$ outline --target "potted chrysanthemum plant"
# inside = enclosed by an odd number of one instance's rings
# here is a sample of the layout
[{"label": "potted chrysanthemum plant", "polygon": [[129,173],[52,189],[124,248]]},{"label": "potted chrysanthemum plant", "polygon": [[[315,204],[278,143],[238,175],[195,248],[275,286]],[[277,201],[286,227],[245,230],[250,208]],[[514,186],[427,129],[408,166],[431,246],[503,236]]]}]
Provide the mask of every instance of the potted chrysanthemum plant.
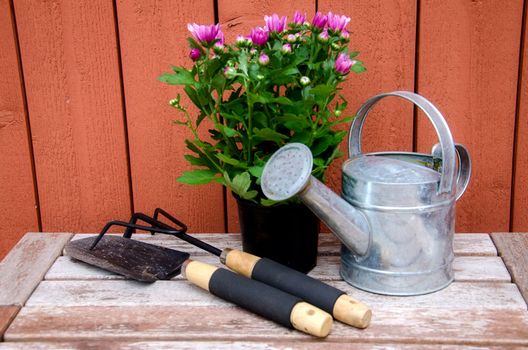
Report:
[{"label": "potted chrysanthemum plant", "polygon": [[[188,28],[192,35],[189,39],[191,67],[173,67],[173,73],[161,75],[160,80],[169,84],[183,85],[185,93],[197,108],[197,114],[192,116],[180,100],[180,94],[169,104],[182,113],[183,118],[175,122],[189,128],[191,137],[184,141],[190,153],[184,156],[194,169],[183,173],[177,180],[186,184],[202,184],[218,182],[231,190],[238,202],[244,250],[273,258],[305,272],[315,266],[317,248],[318,222],[311,212],[299,203],[279,203],[266,199],[260,190],[259,181],[265,163],[274,152],[286,143],[301,142],[311,149],[314,159],[313,175],[323,181],[327,168],[341,153],[338,147],[347,133],[338,126],[353,119],[344,113],[347,103],[339,87],[350,72],[359,73],[365,71],[362,62],[356,59],[358,52],[349,50],[348,17],[331,13],[323,14],[318,12],[310,22],[306,22],[306,16],[296,11],[291,22],[275,14],[263,17],[266,25],[252,29],[248,36],[239,35],[233,44],[226,43],[219,24],[211,25],[188,24]],[[208,136],[198,132],[200,128],[208,128]]]}]

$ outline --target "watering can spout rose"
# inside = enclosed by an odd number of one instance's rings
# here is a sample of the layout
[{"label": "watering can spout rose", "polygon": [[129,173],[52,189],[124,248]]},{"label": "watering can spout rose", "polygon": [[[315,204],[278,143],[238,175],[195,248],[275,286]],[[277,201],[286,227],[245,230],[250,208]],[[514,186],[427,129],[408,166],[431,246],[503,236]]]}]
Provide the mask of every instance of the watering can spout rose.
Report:
[{"label": "watering can spout rose", "polygon": [[[349,159],[344,162],[342,172],[342,198],[311,175],[313,159],[309,148],[299,143],[291,143],[284,146],[272,155],[264,168],[261,184],[263,192],[270,199],[279,201],[297,196],[324,222],[343,244],[340,275],[349,283],[359,288],[376,293],[394,295],[415,295],[433,292],[448,286],[453,279],[452,269],[455,201],[465,192],[471,173],[471,163],[469,154],[465,147],[455,143],[445,120],[437,108],[422,96],[406,91],[397,91],[373,96],[359,109],[350,129],[349,140]],[[396,96],[416,104],[427,116],[436,130],[440,143],[434,146],[432,154],[393,152],[361,153],[361,130],[367,114],[378,101],[389,96]]]}]

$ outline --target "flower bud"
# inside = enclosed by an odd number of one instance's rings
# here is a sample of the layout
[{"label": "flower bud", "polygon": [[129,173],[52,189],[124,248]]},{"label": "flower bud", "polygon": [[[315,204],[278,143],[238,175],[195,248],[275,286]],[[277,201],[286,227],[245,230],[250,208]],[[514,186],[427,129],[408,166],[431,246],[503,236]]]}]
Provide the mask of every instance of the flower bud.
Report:
[{"label": "flower bud", "polygon": [[342,114],[342,111],[338,109],[339,110],[335,110],[334,114],[338,117]]},{"label": "flower bud", "polygon": [[331,44],[331,48],[334,50],[336,50],[336,51],[340,49],[340,46],[336,43],[335,42]]},{"label": "flower bud", "polygon": [[249,42],[247,38],[241,35],[238,35],[235,40],[235,45],[238,47],[242,47],[247,46]]},{"label": "flower bud", "polygon": [[224,52],[224,45],[219,42],[218,42],[214,44],[213,49],[215,53],[220,54]]},{"label": "flower bud", "polygon": [[236,69],[232,67],[228,66],[227,65],[224,69],[224,76],[228,79],[233,79],[236,75]]},{"label": "flower bud", "polygon": [[310,78],[306,76],[302,76],[300,79],[300,84],[304,86],[307,86],[311,82]]},{"label": "flower bud", "polygon": [[282,45],[281,52],[284,54],[288,54],[292,52],[292,48],[290,44],[289,43]]},{"label": "flower bud", "polygon": [[263,65],[263,66],[268,64],[269,62],[269,57],[264,53],[262,53],[259,57],[259,59],[258,60],[261,65]]},{"label": "flower bud", "polygon": [[294,43],[296,42],[298,37],[296,35],[292,34],[288,34],[287,37],[287,41],[290,43]]},{"label": "flower bud", "polygon": [[200,58],[201,54],[200,50],[197,48],[192,48],[189,54],[189,56],[193,61],[197,61]]},{"label": "flower bud", "polygon": [[327,42],[328,42],[329,38],[328,32],[326,29],[320,33],[317,37],[319,41],[324,43]]},{"label": "flower bud", "polygon": [[256,77],[258,81],[259,79],[259,81],[264,79],[265,78],[264,75],[260,74],[259,73]]}]

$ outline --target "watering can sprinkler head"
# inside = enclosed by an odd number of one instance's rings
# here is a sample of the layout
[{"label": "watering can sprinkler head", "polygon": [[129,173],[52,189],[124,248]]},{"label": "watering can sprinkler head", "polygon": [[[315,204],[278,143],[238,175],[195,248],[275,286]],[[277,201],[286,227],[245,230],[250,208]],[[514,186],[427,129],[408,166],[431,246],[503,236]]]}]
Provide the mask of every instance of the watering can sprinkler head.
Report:
[{"label": "watering can sprinkler head", "polygon": [[307,207],[311,209],[330,229],[346,247],[359,257],[366,255],[371,243],[370,227],[365,215],[355,208],[311,175],[313,164],[313,157],[309,148],[302,143],[290,143],[281,148],[273,154],[266,164],[262,174],[261,185],[264,194],[270,199],[278,201],[288,199],[297,195]]}]

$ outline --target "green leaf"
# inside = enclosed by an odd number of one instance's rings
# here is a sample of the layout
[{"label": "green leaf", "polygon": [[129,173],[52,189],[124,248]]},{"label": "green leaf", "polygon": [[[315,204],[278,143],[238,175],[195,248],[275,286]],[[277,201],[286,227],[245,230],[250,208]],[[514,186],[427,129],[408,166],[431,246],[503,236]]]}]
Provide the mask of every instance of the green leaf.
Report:
[{"label": "green leaf", "polygon": [[194,105],[201,109],[201,104],[199,101],[196,90],[192,87],[188,85],[186,86],[185,86],[184,90],[188,97],[190,98]]},{"label": "green leaf", "polygon": [[240,161],[232,158],[226,155],[221,153],[217,153],[216,156],[217,158],[225,163],[235,166],[239,166],[240,165]]},{"label": "green leaf", "polygon": [[335,91],[335,87],[330,85],[322,84],[316,86],[310,90],[310,93],[317,97],[323,98],[327,98],[329,96]]},{"label": "green leaf", "polygon": [[271,206],[276,204],[280,202],[272,200],[271,199],[263,198],[261,200],[261,204],[264,206]]},{"label": "green leaf", "polygon": [[216,168],[216,164],[212,161],[211,162],[211,158],[214,159],[213,155],[213,151],[209,151],[206,155],[207,149],[206,151],[202,151],[202,149],[197,145],[193,143],[193,141],[187,139],[185,142],[187,148],[198,155],[198,159],[199,157],[206,165],[208,168],[212,169]]},{"label": "green leaf", "polygon": [[274,118],[277,122],[283,125],[287,128],[294,131],[299,132],[303,131],[303,130],[311,127],[311,121],[305,117],[300,115],[290,114],[288,113],[283,116]]},{"label": "green leaf", "polygon": [[268,128],[263,128],[265,129],[254,129],[254,132],[253,137],[256,143],[267,141],[271,141],[276,143],[280,145],[282,141],[288,139],[288,136],[284,135],[273,130]]},{"label": "green leaf", "polygon": [[234,129],[233,129],[222,124],[217,124],[217,128],[223,132],[227,137],[233,137],[239,135],[240,135],[239,132]]},{"label": "green leaf", "polygon": [[226,80],[224,76],[220,74],[219,74],[215,76],[214,77],[211,84],[212,84],[212,87],[219,92],[220,95],[223,90],[226,83]]},{"label": "green leaf", "polygon": [[196,126],[198,127],[207,115],[207,114],[202,111],[201,111],[196,121]]},{"label": "green leaf", "polygon": [[158,79],[162,82],[172,85],[199,85],[199,83],[193,79],[194,77],[191,72],[181,67],[172,67],[175,72],[174,74],[165,74],[161,75]]},{"label": "green leaf", "polygon": [[327,150],[333,143],[335,138],[330,135],[326,135],[321,138],[316,139],[311,149],[313,156],[315,157],[321,154]]},{"label": "green leaf", "polygon": [[356,73],[361,73],[366,71],[366,68],[360,64],[356,64],[351,67],[351,70]]},{"label": "green leaf", "polygon": [[188,155],[184,155],[184,157],[191,165],[198,166],[209,166],[209,164],[201,158],[190,155],[186,154]]},{"label": "green leaf", "polygon": [[262,171],[263,173],[264,166],[253,166],[249,168],[248,167],[248,172],[249,170],[250,174],[257,178],[260,178],[262,175]]},{"label": "green leaf", "polygon": [[245,50],[241,50],[239,54],[239,68],[247,77],[248,73],[248,58],[247,53]]},{"label": "green leaf", "polygon": [[257,196],[258,192],[254,190],[249,191],[251,184],[251,178],[249,172],[244,172],[236,175],[231,182],[226,172],[224,176],[226,182],[232,191],[242,198],[250,200]]},{"label": "green leaf", "polygon": [[217,177],[217,172],[211,170],[205,169],[198,169],[200,170],[186,171],[176,180],[181,183],[194,185],[199,184],[206,184],[216,179]]}]

